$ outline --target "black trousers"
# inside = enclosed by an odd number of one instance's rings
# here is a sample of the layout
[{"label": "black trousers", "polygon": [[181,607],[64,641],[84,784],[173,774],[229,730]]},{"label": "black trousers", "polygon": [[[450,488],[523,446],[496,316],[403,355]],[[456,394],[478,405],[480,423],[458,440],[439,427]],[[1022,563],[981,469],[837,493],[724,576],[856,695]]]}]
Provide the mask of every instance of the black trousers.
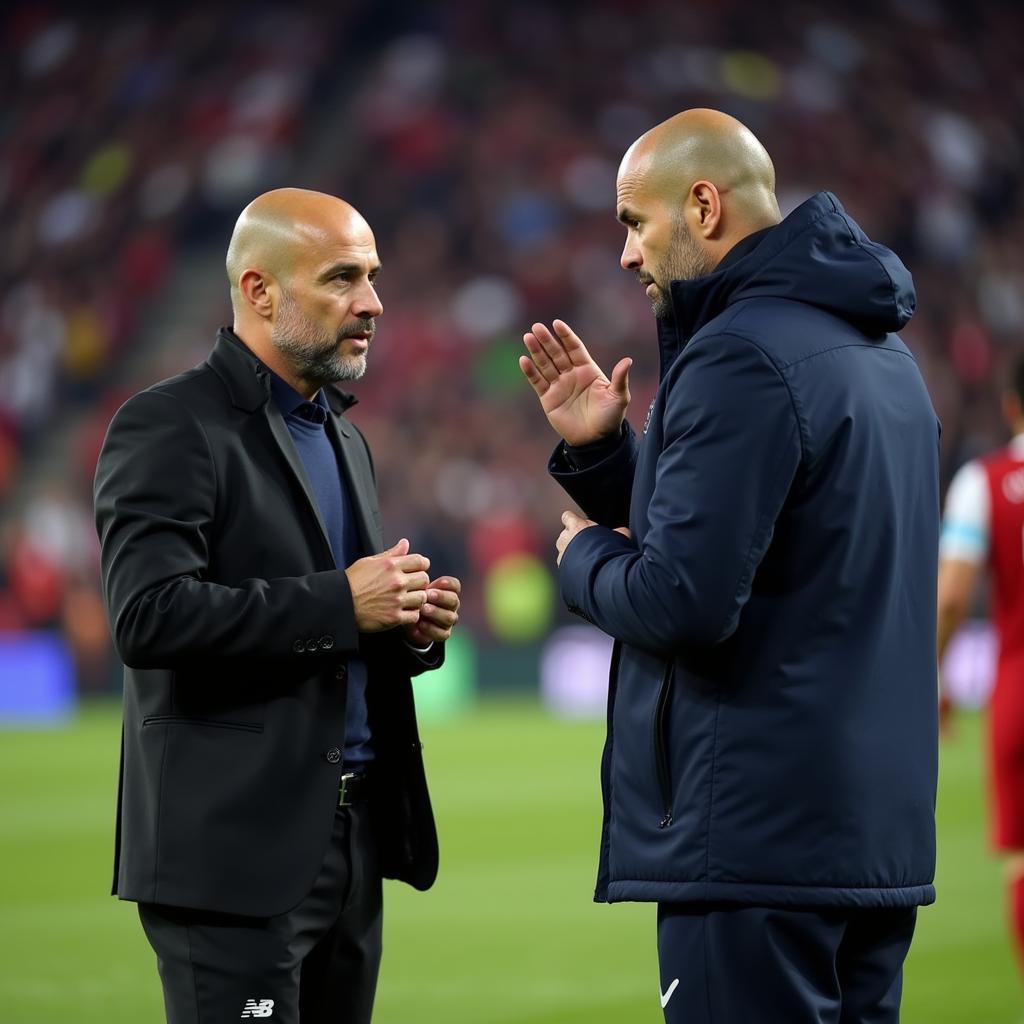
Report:
[{"label": "black trousers", "polygon": [[658,942],[661,982],[661,1000],[667,1024],[898,1024],[903,965],[916,923],[916,908],[854,910],[850,908],[803,910],[709,904],[661,904],[658,910]]},{"label": "black trousers", "polygon": [[140,919],[158,960],[168,1024],[205,1024],[263,1018],[281,1024],[369,1024],[381,956],[382,886],[369,805],[364,803],[337,809],[329,851],[311,892],[295,909],[271,918],[255,918],[140,903]]}]

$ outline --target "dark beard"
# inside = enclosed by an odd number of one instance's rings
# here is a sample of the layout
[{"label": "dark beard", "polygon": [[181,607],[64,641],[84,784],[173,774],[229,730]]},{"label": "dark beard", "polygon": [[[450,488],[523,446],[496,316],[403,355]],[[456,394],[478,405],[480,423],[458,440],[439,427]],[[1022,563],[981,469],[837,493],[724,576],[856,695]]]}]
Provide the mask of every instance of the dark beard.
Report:
[{"label": "dark beard", "polygon": [[711,256],[704,252],[692,236],[682,219],[674,219],[669,251],[663,265],[658,269],[658,278],[641,277],[641,280],[654,281],[657,292],[650,298],[652,311],[657,318],[673,322],[675,318],[670,289],[670,282],[680,280],[687,281],[696,279],[711,273],[715,265]]},{"label": "dark beard", "polygon": [[375,331],[373,318],[361,318],[344,324],[333,336],[302,312],[288,293],[284,293],[272,336],[273,344],[287,359],[296,376],[318,388],[339,381],[360,379],[365,371],[366,360],[364,355],[342,355],[339,350],[344,339],[355,333]]}]

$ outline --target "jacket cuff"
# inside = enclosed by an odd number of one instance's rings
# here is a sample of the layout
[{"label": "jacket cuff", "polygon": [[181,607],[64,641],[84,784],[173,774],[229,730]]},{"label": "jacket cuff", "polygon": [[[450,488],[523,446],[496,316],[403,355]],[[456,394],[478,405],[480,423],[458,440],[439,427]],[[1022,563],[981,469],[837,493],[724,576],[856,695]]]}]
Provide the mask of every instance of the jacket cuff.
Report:
[{"label": "jacket cuff", "polygon": [[624,422],[620,437],[570,449],[563,443],[558,445],[548,462],[548,471],[553,478],[585,512],[589,518],[613,527],[623,525],[627,522],[636,446],[635,435],[630,423]]},{"label": "jacket cuff", "polygon": [[624,420],[618,431],[614,434],[583,445],[575,446],[563,441],[560,448],[564,463],[570,470],[583,471],[599,465],[616,452],[627,438],[627,422]]},{"label": "jacket cuff", "polygon": [[599,525],[581,530],[570,542],[563,554],[558,573],[559,590],[568,611],[604,629],[596,619],[597,610],[592,601],[592,575],[597,563],[610,557],[637,551],[632,541],[611,529]]},{"label": "jacket cuff", "polygon": [[445,642],[433,642],[427,649],[418,649],[407,643],[404,645],[405,667],[412,677],[428,671],[438,668],[443,664],[445,656]]}]

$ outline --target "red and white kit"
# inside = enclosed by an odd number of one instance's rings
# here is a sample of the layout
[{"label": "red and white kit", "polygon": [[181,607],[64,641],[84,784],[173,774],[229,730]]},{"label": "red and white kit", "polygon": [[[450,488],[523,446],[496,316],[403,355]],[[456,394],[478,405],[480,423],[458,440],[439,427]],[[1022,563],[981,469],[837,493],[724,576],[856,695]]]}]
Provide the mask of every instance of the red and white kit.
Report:
[{"label": "red and white kit", "polygon": [[1008,446],[961,467],[950,486],[940,547],[940,558],[965,560],[978,565],[988,564],[991,581],[991,616],[999,638],[998,672],[990,708],[990,780],[993,803],[993,843],[1000,850],[1024,850],[1024,434],[1016,436]]}]

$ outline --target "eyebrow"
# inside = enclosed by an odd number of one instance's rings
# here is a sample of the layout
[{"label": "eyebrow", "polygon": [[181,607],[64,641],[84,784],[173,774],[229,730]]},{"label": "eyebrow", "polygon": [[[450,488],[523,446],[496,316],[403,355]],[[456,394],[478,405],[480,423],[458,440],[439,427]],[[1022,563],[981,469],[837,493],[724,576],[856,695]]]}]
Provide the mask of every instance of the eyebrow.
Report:
[{"label": "eyebrow", "polygon": [[623,207],[621,211],[617,214],[617,221],[627,226],[630,221],[634,221],[638,219],[636,214],[629,207]]},{"label": "eyebrow", "polygon": [[[324,271],[320,276],[321,280],[326,281],[341,274],[356,275],[363,273],[363,267],[361,264],[347,263],[339,263],[333,265]],[[365,271],[369,277],[379,276],[382,270],[382,263],[379,262]]]}]

